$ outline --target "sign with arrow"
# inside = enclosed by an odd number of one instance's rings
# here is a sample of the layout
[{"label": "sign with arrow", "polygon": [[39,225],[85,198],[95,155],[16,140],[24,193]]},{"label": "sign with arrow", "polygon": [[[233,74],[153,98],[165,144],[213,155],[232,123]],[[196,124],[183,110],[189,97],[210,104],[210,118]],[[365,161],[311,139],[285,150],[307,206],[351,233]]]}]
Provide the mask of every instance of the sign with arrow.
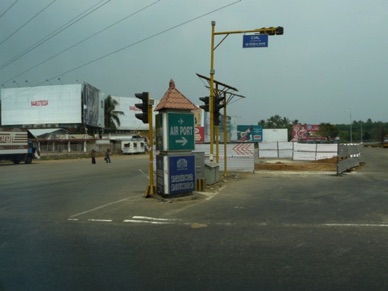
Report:
[{"label": "sign with arrow", "polygon": [[165,113],[159,114],[156,117],[156,146],[157,150],[162,151],[190,151],[195,149],[195,135],[194,118],[194,114],[190,112],[179,113],[175,112],[169,112]]},{"label": "sign with arrow", "polygon": [[169,112],[167,115],[167,120],[168,142],[168,150],[173,151],[185,151],[194,150],[195,146],[195,142],[194,117],[194,113],[178,113]]}]

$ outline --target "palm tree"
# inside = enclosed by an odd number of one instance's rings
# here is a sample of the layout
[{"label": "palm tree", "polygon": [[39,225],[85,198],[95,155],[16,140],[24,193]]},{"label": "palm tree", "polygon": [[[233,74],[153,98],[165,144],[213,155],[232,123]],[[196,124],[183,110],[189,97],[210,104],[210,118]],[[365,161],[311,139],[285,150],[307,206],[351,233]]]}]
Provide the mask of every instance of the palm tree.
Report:
[{"label": "palm tree", "polygon": [[104,104],[104,118],[105,128],[110,129],[117,129],[117,126],[120,126],[121,122],[119,117],[120,115],[124,115],[124,112],[115,110],[116,106],[119,105],[118,101],[114,99],[113,99],[111,95],[110,95],[105,99]]}]

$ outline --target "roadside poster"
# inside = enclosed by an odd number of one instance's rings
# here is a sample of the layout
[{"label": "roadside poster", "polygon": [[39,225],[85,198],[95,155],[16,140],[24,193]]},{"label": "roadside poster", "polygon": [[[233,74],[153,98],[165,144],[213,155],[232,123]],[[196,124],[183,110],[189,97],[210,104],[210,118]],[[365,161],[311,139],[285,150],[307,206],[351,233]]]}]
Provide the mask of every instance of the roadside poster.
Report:
[{"label": "roadside poster", "polygon": [[237,128],[237,135],[238,141],[245,142],[261,142],[262,140],[262,135],[263,131],[262,126],[258,125],[238,125]]}]

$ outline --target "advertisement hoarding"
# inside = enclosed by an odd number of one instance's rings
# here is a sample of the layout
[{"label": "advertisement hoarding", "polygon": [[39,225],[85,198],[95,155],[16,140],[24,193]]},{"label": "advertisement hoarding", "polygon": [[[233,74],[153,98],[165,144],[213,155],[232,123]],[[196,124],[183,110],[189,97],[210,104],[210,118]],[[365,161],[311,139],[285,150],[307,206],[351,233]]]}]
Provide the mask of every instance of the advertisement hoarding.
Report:
[{"label": "advertisement hoarding", "polygon": [[319,128],[320,128],[319,124],[297,124],[292,126],[292,141],[296,142],[301,141],[311,141],[322,140],[326,140],[326,137],[324,137],[320,136],[319,132]]},{"label": "advertisement hoarding", "polygon": [[285,127],[284,129],[263,129],[263,138],[262,142],[287,142],[288,140],[288,131]]},{"label": "advertisement hoarding", "polygon": [[263,131],[262,126],[258,125],[238,125],[237,128],[237,133],[238,141],[251,142],[262,142],[263,135]]},{"label": "advertisement hoarding", "polygon": [[104,95],[101,91],[94,87],[89,84],[85,83],[83,92],[84,100],[84,124],[91,126],[100,127],[104,126]]},{"label": "advertisement hoarding", "polygon": [[71,124],[82,123],[81,100],[81,96],[82,84],[76,84],[74,85],[67,85],[45,86],[18,88],[9,88],[1,90],[1,119],[2,125],[17,125],[40,124]]},{"label": "advertisement hoarding", "polygon": [[[144,123],[140,120],[135,117],[135,113],[141,113],[141,110],[134,105],[137,103],[141,103],[141,100],[135,97],[121,97],[113,96],[111,97],[119,103],[115,108],[116,111],[121,111],[125,114],[119,116],[121,125],[116,127],[120,130],[149,130],[149,125]],[[153,123],[155,126],[155,114],[157,114],[153,111]],[[157,107],[158,101],[155,100],[153,108]]]}]

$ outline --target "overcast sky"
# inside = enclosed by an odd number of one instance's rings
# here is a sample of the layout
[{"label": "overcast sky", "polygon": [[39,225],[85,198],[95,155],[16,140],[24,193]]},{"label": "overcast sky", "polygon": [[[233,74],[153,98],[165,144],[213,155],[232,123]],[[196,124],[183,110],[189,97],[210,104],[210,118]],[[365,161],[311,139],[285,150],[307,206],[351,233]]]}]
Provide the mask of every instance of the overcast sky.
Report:
[{"label": "overcast sky", "polygon": [[[369,117],[374,121],[388,122],[388,37],[388,0],[240,0],[81,0],[0,0],[0,81],[3,88],[86,82],[98,88],[107,95],[132,96],[138,92],[149,91],[152,98],[160,100],[168,88],[170,78],[175,81],[177,89],[196,104],[200,104],[199,97],[209,95],[208,89],[195,73],[210,76],[211,21],[216,21],[215,32],[243,30],[274,26],[284,26],[284,35],[269,37],[268,48],[242,48],[243,34],[229,35],[215,51],[215,79],[238,89],[246,98],[234,98],[228,106],[228,114],[237,118],[239,124],[255,124],[276,114],[303,123],[318,124],[323,122],[336,123],[349,123],[350,119],[366,121]],[[222,36],[215,36],[216,45],[222,40]]]}]

